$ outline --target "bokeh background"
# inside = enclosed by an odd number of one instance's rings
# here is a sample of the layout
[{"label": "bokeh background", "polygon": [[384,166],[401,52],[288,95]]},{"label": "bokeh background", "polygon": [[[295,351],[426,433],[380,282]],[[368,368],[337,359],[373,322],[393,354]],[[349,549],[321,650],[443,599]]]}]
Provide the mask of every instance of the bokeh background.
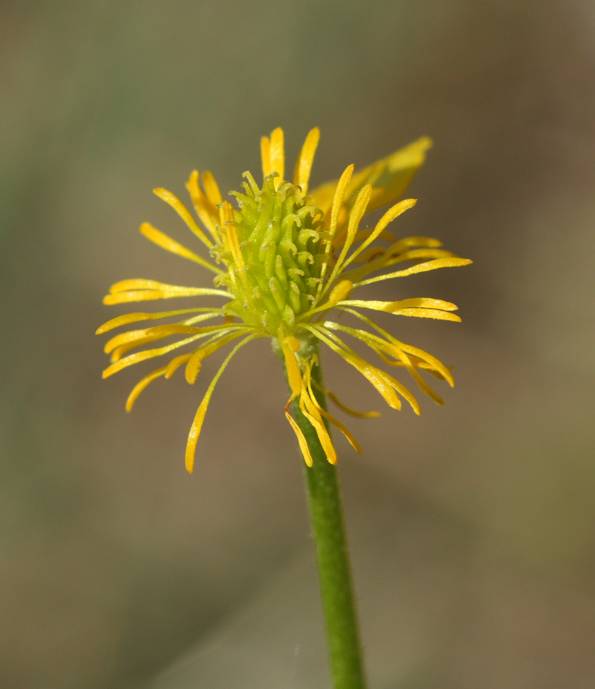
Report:
[{"label": "bokeh background", "polygon": [[[227,189],[237,186],[241,171],[258,166],[258,137],[278,124],[285,126],[290,153],[295,154],[307,129],[318,123],[323,131],[314,181],[330,179],[347,163],[365,164],[426,133],[436,144],[411,190],[421,203],[398,223],[400,232],[439,235],[449,247],[476,260],[472,268],[426,274],[394,286],[401,294],[438,296],[459,302],[466,324],[392,322],[400,334],[453,364],[458,383],[441,409],[426,401],[422,418],[403,413],[353,425],[367,452],[361,459],[342,446],[342,477],[371,689],[586,689],[595,685],[595,426],[593,422],[595,199],[595,5],[587,0],[370,2],[94,1],[42,1],[0,4],[0,68],[2,97],[0,139],[0,274],[2,313],[2,390],[0,401],[0,686],[7,689],[311,689],[328,686],[325,645],[298,453],[281,411],[287,393],[277,364],[265,343],[246,350],[220,382],[201,442],[198,471],[190,479],[183,470],[183,448],[200,392],[179,380],[153,387],[128,417],[122,403],[138,371],[101,383],[104,359],[93,329],[109,315],[99,300],[110,281],[133,275],[183,283],[196,277],[192,268],[141,240],[137,223],[149,219],[183,237],[177,218],[149,193],[158,184],[180,191],[190,169],[211,167]],[[328,355],[325,375],[346,398],[375,406],[374,392]]]}]

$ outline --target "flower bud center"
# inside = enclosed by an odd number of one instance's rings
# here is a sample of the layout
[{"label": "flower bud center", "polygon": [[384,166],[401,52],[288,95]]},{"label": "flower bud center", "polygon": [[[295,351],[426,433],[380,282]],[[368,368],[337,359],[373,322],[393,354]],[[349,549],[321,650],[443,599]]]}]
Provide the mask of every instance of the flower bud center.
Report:
[{"label": "flower bud center", "polygon": [[299,316],[311,308],[318,288],[323,259],[322,224],[323,214],[321,210],[309,204],[300,187],[285,181],[279,183],[274,176],[267,177],[261,188],[250,174],[246,173],[242,192],[232,192],[238,205],[233,214],[233,227],[223,228],[223,232],[233,233],[236,251],[224,249],[219,256],[228,267],[228,273],[223,280],[234,298],[227,307],[227,312],[275,337],[281,332],[290,333]]}]

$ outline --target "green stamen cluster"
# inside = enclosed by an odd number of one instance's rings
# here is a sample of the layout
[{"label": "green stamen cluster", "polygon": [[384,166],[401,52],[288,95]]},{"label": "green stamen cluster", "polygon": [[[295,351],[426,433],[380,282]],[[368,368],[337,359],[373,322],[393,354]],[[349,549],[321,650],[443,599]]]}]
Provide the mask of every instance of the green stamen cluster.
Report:
[{"label": "green stamen cluster", "polygon": [[251,325],[276,337],[281,332],[290,332],[300,315],[311,309],[320,280],[324,244],[321,240],[323,212],[310,204],[299,186],[283,181],[275,189],[275,175],[268,176],[260,189],[250,173],[244,173],[243,192],[232,192],[239,206],[233,213],[242,266],[227,248],[220,258],[230,267],[230,274],[223,279],[227,287],[235,298],[225,310]]}]

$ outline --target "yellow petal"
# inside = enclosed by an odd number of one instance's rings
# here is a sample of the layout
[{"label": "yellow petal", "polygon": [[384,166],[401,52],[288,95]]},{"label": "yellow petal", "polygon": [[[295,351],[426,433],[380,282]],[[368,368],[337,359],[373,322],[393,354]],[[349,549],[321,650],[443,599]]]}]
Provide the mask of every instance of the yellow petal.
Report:
[{"label": "yellow petal", "polygon": [[331,390],[327,390],[327,395],[332,402],[343,411],[348,414],[356,418],[369,419],[373,418],[377,418],[380,416],[380,412],[372,410],[370,411],[358,411],[353,408],[348,406],[341,401]]},{"label": "yellow petal", "polygon": [[270,140],[270,147],[269,151],[270,159],[271,172],[277,174],[275,181],[275,187],[277,188],[284,179],[285,164],[284,145],[284,133],[282,128],[278,127],[271,133]]},{"label": "yellow petal", "polygon": [[214,317],[222,313],[219,311],[214,311],[206,307],[199,307],[160,312],[138,312],[121,315],[107,321],[96,329],[95,334],[99,335],[119,327],[133,323],[148,320],[155,320],[193,313],[201,312]]},{"label": "yellow petal", "polygon": [[349,192],[352,197],[364,184],[372,184],[375,191],[368,210],[372,211],[398,199],[405,191],[417,171],[425,161],[426,154],[432,144],[431,140],[427,137],[422,137],[407,146],[361,170],[353,179]]},{"label": "yellow petal", "polygon": [[332,254],[333,239],[337,229],[341,209],[346,188],[352,176],[354,168],[353,163],[345,168],[336,186],[332,203],[329,234],[326,240],[325,249],[316,297],[317,301],[322,293],[325,284],[325,277]]},{"label": "yellow petal", "polygon": [[292,398],[298,397],[300,395],[302,388],[302,378],[299,366],[294,349],[292,347],[289,338],[283,338],[280,343],[284,357],[285,365],[287,373],[289,385],[292,392]]},{"label": "yellow petal", "polygon": [[169,205],[178,215],[199,240],[208,248],[212,248],[213,243],[204,233],[198,225],[186,207],[177,196],[167,189],[161,188],[155,188],[153,191],[155,195]]},{"label": "yellow petal", "polygon": [[362,286],[394,278],[406,277],[415,274],[444,268],[459,267],[471,264],[473,262],[469,259],[454,257],[449,257],[445,258],[439,258],[418,264],[405,269],[389,273],[366,279],[356,283],[356,286]]},{"label": "yellow petal", "polygon": [[359,453],[361,452],[361,446],[345,425],[333,416],[324,408],[318,402],[312,387],[311,368],[310,366],[307,373],[307,387],[310,399],[321,417],[322,417],[339,429],[344,436],[355,451]]},{"label": "yellow petal", "polygon": [[[374,329],[399,349],[418,358],[425,363],[430,370],[435,372],[447,382],[452,387],[454,387],[454,379],[451,372],[445,364],[435,357],[421,349],[398,340],[365,315],[351,309],[347,308],[345,310]],[[419,367],[425,368],[426,367],[415,364]]]},{"label": "yellow petal", "polygon": [[[344,349],[348,350],[347,354],[342,354],[343,358],[351,364],[347,356],[353,360],[352,365],[370,381],[391,407],[389,400],[394,398],[387,392],[387,388],[391,388],[403,397],[409,404],[416,415],[420,415],[420,409],[418,401],[409,389],[392,376],[384,371],[377,368],[357,355],[335,335],[327,330],[326,333],[340,343]],[[356,329],[333,322],[325,322],[324,327],[345,332],[364,342],[373,349],[377,350],[376,336],[361,329]]]},{"label": "yellow petal", "polygon": [[336,464],[337,460],[336,450],[335,449],[327,429],[320,415],[319,409],[310,397],[306,389],[302,388],[299,405],[301,411],[314,428],[326,457],[328,462],[332,464]]},{"label": "yellow petal", "polygon": [[370,185],[366,185],[361,189],[350,213],[348,223],[347,234],[344,241],[332,272],[327,284],[323,290],[332,284],[335,278],[340,274],[343,269],[346,256],[352,245],[359,227],[359,224],[365,212],[370,200],[372,189]]},{"label": "yellow petal", "polygon": [[374,229],[366,239],[348,258],[345,262],[344,268],[351,264],[358,256],[380,236],[391,222],[408,210],[415,206],[417,202],[416,199],[406,199],[391,207],[382,217],[375,226]]},{"label": "yellow petal", "polygon": [[457,314],[436,309],[424,308],[401,308],[399,309],[394,309],[391,314],[409,317],[426,318],[454,322],[460,322],[462,321],[461,317]]},{"label": "yellow petal", "polygon": [[351,291],[354,285],[348,280],[342,280],[333,288],[329,296],[328,301],[329,305],[333,306],[342,301]]},{"label": "yellow petal", "polygon": [[396,309],[408,308],[412,307],[438,309],[445,311],[454,311],[458,310],[457,305],[451,302],[433,298],[427,298],[419,297],[417,298],[411,298],[395,301],[363,300],[346,300],[341,302],[342,306],[350,306],[386,312],[390,313]]},{"label": "yellow petal", "polygon": [[321,415],[323,416],[340,431],[354,450],[359,454],[361,454],[362,450],[361,444],[357,440],[355,437],[343,423],[337,419],[324,409],[321,409]]},{"label": "yellow petal", "polygon": [[140,233],[146,238],[161,248],[167,251],[191,261],[209,270],[218,274],[222,272],[222,270],[201,257],[174,240],[164,233],[149,223],[145,222],[139,228]]},{"label": "yellow petal", "polygon": [[[379,160],[364,168],[355,175],[347,191],[345,202],[349,207],[357,192],[366,184],[372,184],[374,190],[368,211],[371,211],[399,199],[405,191],[417,171],[425,160],[427,150],[431,147],[431,140],[427,137],[423,137],[383,159]],[[312,190],[311,195],[315,204],[320,208],[326,211],[330,205],[337,186],[337,181],[330,181]]]},{"label": "yellow petal", "polygon": [[212,172],[207,170],[203,174],[203,184],[208,201],[215,207],[223,201],[219,186]]},{"label": "yellow petal", "polygon": [[243,335],[245,330],[240,331],[225,335],[225,330],[221,333],[216,333],[207,343],[203,345],[191,355],[186,366],[185,373],[186,381],[190,384],[194,384],[199,374],[204,360],[232,341]]},{"label": "yellow petal", "polygon": [[[114,338],[110,339],[106,345],[105,350],[107,353],[111,352],[110,359],[112,363],[121,359],[124,355],[133,350],[145,345],[175,334],[195,334],[202,333],[206,336],[224,326],[224,324],[219,324],[215,326],[203,327],[191,327],[194,320],[204,319],[204,316],[200,316],[195,319],[191,319],[181,324],[170,324],[149,329],[134,330],[127,333],[122,333]],[[164,329],[174,327],[169,332]],[[209,318],[213,316],[207,315]]]},{"label": "yellow petal", "polygon": [[224,296],[230,298],[231,296],[227,291],[209,288],[195,288],[170,285],[161,285],[161,287],[154,289],[139,289],[119,290],[109,294],[103,298],[103,304],[108,305],[175,298],[182,298],[196,296]]},{"label": "yellow petal", "polygon": [[136,401],[140,395],[148,386],[152,382],[163,375],[165,371],[165,367],[161,367],[145,376],[136,384],[130,393],[126,401],[125,408],[127,412],[131,411]]},{"label": "yellow petal", "polygon": [[305,195],[307,193],[310,176],[314,160],[320,137],[320,130],[316,127],[308,132],[300,153],[297,163],[294,178],[294,183],[302,188]]},{"label": "yellow petal", "polygon": [[194,384],[202,367],[202,353],[200,349],[195,352],[191,356],[186,365],[185,372],[185,379],[188,384]]},{"label": "yellow petal", "polygon": [[166,365],[164,374],[164,378],[168,380],[172,378],[176,371],[185,363],[192,357],[192,353],[185,353],[174,358]]},{"label": "yellow petal", "polygon": [[193,170],[186,183],[186,188],[190,196],[195,211],[203,224],[215,240],[219,242],[219,236],[217,231],[218,211],[216,207],[210,202],[201,189],[199,185],[199,171]]},{"label": "yellow petal", "polygon": [[[210,331],[200,333],[176,342],[156,348],[141,351],[130,355],[112,364],[105,369],[102,374],[102,378],[107,378],[123,369],[146,360],[160,356],[199,339],[209,335]],[[225,328],[226,331],[245,329],[240,326],[233,326],[233,328],[229,327]]]},{"label": "yellow petal", "polygon": [[457,309],[456,305],[451,303],[436,299],[415,298],[392,302],[388,301],[364,300],[346,300],[338,303],[339,307],[349,307],[362,308],[389,313],[396,315],[423,318],[427,318],[457,322],[461,322],[460,316],[451,312]]},{"label": "yellow petal", "polygon": [[352,177],[355,167],[352,163],[346,167],[338,181],[334,194],[331,211],[330,227],[329,231],[330,237],[330,242],[336,232],[339,218],[339,214],[342,207],[347,187]]},{"label": "yellow petal", "polygon": [[118,347],[140,341],[146,342],[164,338],[176,334],[183,334],[187,335],[196,334],[203,331],[201,328],[195,326],[182,324],[173,324],[152,327],[150,328],[138,329],[118,334],[108,340],[104,346],[104,352],[108,354]]},{"label": "yellow petal", "polygon": [[260,140],[262,170],[263,172],[263,180],[267,177],[272,173],[272,169],[270,155],[270,141],[268,137],[264,136]]},{"label": "yellow petal", "polygon": [[343,342],[336,338],[341,344],[339,345],[330,337],[328,333],[323,332],[321,328],[304,325],[304,328],[311,332],[344,360],[358,371],[377,391],[391,408],[399,410],[402,405],[393,387],[388,379],[390,377],[382,371],[359,357]]},{"label": "yellow petal", "polygon": [[308,467],[313,467],[313,459],[309,448],[308,443],[296,421],[293,418],[286,409],[285,412],[285,416],[296,436],[304,461]]}]

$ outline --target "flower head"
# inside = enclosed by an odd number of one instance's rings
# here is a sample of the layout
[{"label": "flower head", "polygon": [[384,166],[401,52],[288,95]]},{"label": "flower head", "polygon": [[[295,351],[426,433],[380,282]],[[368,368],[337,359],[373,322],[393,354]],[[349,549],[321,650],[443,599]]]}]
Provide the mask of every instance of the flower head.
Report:
[{"label": "flower head", "polygon": [[[233,356],[244,346],[257,338],[269,338],[284,360],[291,393],[284,411],[308,466],[313,464],[307,443],[290,410],[294,402],[314,428],[330,463],[336,462],[336,452],[326,425],[336,425],[356,450],[358,445],[345,426],[327,412],[318,401],[313,369],[317,364],[318,344],[324,344],[365,377],[390,407],[399,410],[404,399],[417,415],[421,409],[413,393],[386,370],[362,358],[348,343],[349,339],[361,342],[387,366],[403,368],[421,390],[441,404],[442,400],[422,376],[426,371],[454,386],[452,374],[442,362],[421,349],[400,341],[366,315],[375,311],[401,316],[460,321],[455,303],[425,297],[386,301],[367,299],[360,292],[368,285],[437,269],[467,265],[470,261],[442,248],[439,240],[424,236],[395,237],[389,225],[417,203],[414,199],[399,200],[412,177],[424,161],[430,141],[425,137],[356,173],[352,164],[345,168],[339,179],[309,191],[309,178],[319,140],[319,129],[309,131],[299,155],[291,182],[286,178],[283,129],[278,128],[261,140],[262,178],[260,185],[251,173],[245,171],[241,189],[224,198],[212,173],[193,171],[186,185],[195,215],[169,190],[158,188],[153,192],[176,212],[203,248],[198,254],[147,222],[140,225],[140,233],[157,246],[192,262],[213,275],[211,286],[198,287],[169,284],[147,279],[128,279],[113,284],[103,303],[110,305],[168,299],[204,297],[216,303],[156,312],[134,312],[112,318],[97,329],[98,335],[133,323],[145,325],[112,336],[104,346],[112,361],[103,373],[104,379],[135,364],[173,354],[163,365],[144,376],[131,391],[125,406],[129,412],[143,389],[159,378],[170,379],[182,366],[187,383],[196,383],[204,359],[226,348],[228,352],[207,387],[190,429],[186,450],[186,469],[192,471],[197,443],[214,388]],[[325,391],[343,411],[361,417],[377,416],[377,412],[357,412],[342,404],[331,391]],[[376,223],[365,222],[368,214],[392,203]],[[348,317],[348,323],[332,319],[331,311]]]}]

